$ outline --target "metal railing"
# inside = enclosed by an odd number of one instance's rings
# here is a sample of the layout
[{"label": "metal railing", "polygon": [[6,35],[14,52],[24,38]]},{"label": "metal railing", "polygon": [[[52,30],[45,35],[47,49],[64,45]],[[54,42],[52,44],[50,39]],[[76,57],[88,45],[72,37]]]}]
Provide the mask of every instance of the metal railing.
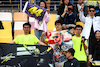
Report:
[{"label": "metal railing", "polygon": [[[21,12],[23,8],[26,1],[18,0],[20,1],[0,1],[0,11],[5,10],[5,11],[10,10],[8,11],[16,10]],[[26,0],[29,1],[30,3],[30,0]]]},{"label": "metal railing", "polygon": [[[22,11],[26,1],[27,1],[31,2],[31,0],[26,0],[22,1],[24,0],[20,0],[8,1],[2,1],[4,0],[0,1],[0,11],[17,11],[21,12]],[[61,1],[47,1],[46,4],[47,2],[47,7],[50,8],[50,11],[57,11],[57,8],[58,10],[60,3],[61,5]],[[37,4],[38,5],[40,1],[38,1],[34,0],[34,4]],[[74,4],[79,3],[76,1],[74,1]],[[89,4],[88,1],[85,1],[86,4]],[[91,0],[91,2],[92,2],[92,1]],[[93,4],[94,4],[94,3],[93,2]],[[95,5],[96,5],[96,4],[95,3]]]}]

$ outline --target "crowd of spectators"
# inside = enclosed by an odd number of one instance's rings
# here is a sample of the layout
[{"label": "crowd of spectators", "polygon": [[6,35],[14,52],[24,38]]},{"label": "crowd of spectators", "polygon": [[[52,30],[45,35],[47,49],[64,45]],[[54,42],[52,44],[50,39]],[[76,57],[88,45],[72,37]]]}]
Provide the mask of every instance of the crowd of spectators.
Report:
[{"label": "crowd of spectators", "polygon": [[[87,59],[88,61],[89,59],[90,65],[91,67],[95,67],[92,64],[93,61],[99,61],[100,59],[100,28],[100,5],[99,7],[99,11],[97,14],[96,11],[95,6],[90,5],[88,6],[84,4],[83,0],[78,0],[78,5],[77,3],[74,7],[73,5],[74,4],[68,1],[70,0],[62,0],[62,4],[60,5],[58,10],[57,11],[57,20],[55,22],[55,27],[54,31],[70,30],[69,31],[69,32],[72,36],[73,46],[74,47],[70,49],[63,54],[61,54],[58,48],[56,52],[55,50],[54,52],[54,56],[58,51],[59,56],[60,55],[62,56],[59,58],[54,58],[55,63],[54,66],[57,67],[63,67],[61,66],[68,67],[88,67]],[[11,42],[9,43],[16,44],[29,44],[46,45],[44,46],[48,45],[48,41],[46,40],[47,24],[50,20],[50,11],[51,10],[47,9],[46,3],[45,1],[40,1],[39,4],[39,6],[45,8],[47,10],[42,21],[35,19],[34,29],[35,33],[35,35],[33,35],[29,34],[31,27],[32,26],[28,23],[25,23],[23,26],[24,33],[23,35],[19,35]],[[80,22],[84,23],[84,29],[82,26],[78,25],[76,25],[76,22]],[[1,21],[0,24],[0,29],[4,29]],[[56,34],[60,36],[61,36],[60,34]],[[60,38],[62,37],[58,37]],[[67,62],[66,60],[67,58]],[[51,26],[52,28],[52,25]],[[87,58],[88,56],[88,59]]]}]

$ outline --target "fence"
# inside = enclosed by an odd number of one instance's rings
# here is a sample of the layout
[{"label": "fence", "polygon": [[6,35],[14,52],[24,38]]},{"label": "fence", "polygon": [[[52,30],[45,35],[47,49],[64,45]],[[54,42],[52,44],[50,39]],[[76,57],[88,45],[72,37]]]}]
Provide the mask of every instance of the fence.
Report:
[{"label": "fence", "polygon": [[[24,6],[26,1],[29,1],[30,2],[38,5],[40,1],[41,0],[33,0],[35,1],[31,0],[7,0],[9,1],[5,0],[1,0],[3,1],[0,1],[0,11],[3,12],[22,12]],[[59,0],[54,1],[56,0],[43,0],[46,1],[47,5],[47,9],[48,7],[52,13],[52,11],[58,11],[56,10],[60,7],[59,6],[62,2]],[[96,0],[97,1],[86,1],[86,0],[83,2],[87,5],[89,5],[93,4],[94,6],[98,6],[98,5],[100,2],[100,1]],[[69,0],[71,4],[72,3],[75,7],[76,2],[77,3],[79,2],[72,0],[74,1],[70,0]]]}]

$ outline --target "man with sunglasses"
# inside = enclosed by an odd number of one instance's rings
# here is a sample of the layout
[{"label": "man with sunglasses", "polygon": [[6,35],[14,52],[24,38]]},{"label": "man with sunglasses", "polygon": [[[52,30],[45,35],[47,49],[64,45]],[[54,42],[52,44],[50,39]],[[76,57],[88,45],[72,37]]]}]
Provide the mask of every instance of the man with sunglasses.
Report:
[{"label": "man with sunglasses", "polygon": [[65,12],[61,15],[61,17],[63,20],[64,21],[63,26],[64,29],[69,28],[70,26],[74,27],[73,26],[75,27],[75,23],[76,17],[77,16],[74,12],[73,14],[73,5],[72,4],[68,4],[68,7],[67,7]]},{"label": "man with sunglasses", "polygon": [[95,17],[95,13],[96,13],[95,11],[95,7],[93,6],[89,6],[89,12],[88,10],[89,16],[90,17],[85,17],[83,13],[84,4],[82,4],[81,9],[79,16],[80,20],[85,24],[84,27],[83,33],[82,36],[83,36],[87,39],[89,40],[89,45],[88,46],[90,47],[92,43],[93,43],[95,38],[94,33],[94,31],[99,30],[100,30],[100,17]]}]

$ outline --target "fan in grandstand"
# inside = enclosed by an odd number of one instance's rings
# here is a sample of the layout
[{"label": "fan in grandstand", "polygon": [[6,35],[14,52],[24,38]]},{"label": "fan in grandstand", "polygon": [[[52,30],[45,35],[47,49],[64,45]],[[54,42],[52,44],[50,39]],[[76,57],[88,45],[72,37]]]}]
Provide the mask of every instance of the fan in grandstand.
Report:
[{"label": "fan in grandstand", "polygon": [[29,23],[25,23],[24,25],[23,23],[23,28],[24,34],[20,35],[19,35],[11,42],[9,43],[16,44],[21,44],[34,45],[38,43],[41,45],[47,45],[45,44],[39,40],[38,39],[35,35],[33,35],[29,34],[31,26]]},{"label": "fan in grandstand", "polygon": [[[94,42],[95,36],[94,32],[97,30],[100,30],[100,17],[95,17],[96,10],[95,12],[95,7],[90,5],[89,8],[89,12],[88,10],[89,16],[90,17],[85,17],[83,13],[84,5],[85,4],[82,4],[80,14],[79,12],[79,16],[80,20],[85,24],[84,26],[83,33],[82,37],[83,36],[87,39],[89,40],[89,47],[91,47],[91,44]],[[90,50],[90,49],[89,48],[89,50]]]},{"label": "fan in grandstand", "polygon": [[[95,61],[100,61],[100,31],[98,29],[95,33],[95,39],[92,44],[90,48],[89,46],[90,49],[89,54],[89,60],[92,64],[94,60]],[[90,67],[97,67],[97,66],[90,65],[92,66]],[[99,67],[100,67],[99,65],[98,67]]]}]

